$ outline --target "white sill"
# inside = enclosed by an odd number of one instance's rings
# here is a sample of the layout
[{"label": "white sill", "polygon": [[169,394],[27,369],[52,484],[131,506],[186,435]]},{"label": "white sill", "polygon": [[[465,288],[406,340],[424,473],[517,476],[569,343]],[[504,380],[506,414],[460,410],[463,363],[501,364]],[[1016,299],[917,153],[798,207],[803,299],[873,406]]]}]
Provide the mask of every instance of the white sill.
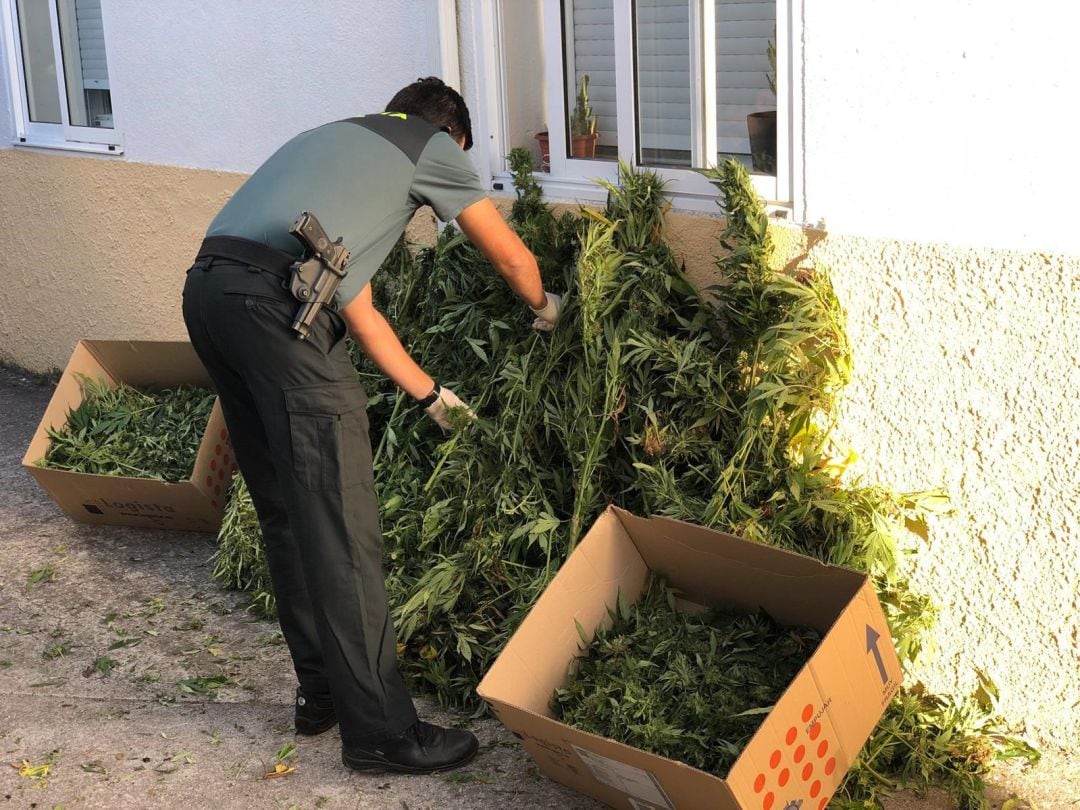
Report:
[{"label": "white sill", "polygon": [[38,138],[26,138],[18,137],[12,141],[14,146],[18,147],[87,153],[110,155],[118,155],[123,153],[123,145],[92,143],[73,141],[61,141]]},{"label": "white sill", "polygon": [[[553,176],[543,172],[534,172],[534,176],[538,181],[544,193],[545,200],[550,202],[603,205],[607,198],[607,190],[594,181],[577,178]],[[724,212],[719,205],[719,192],[710,194],[681,191],[670,191],[666,194],[672,202],[672,210],[722,216]],[[510,172],[500,172],[492,175],[492,189],[497,194],[511,196],[516,195]],[[766,209],[770,216],[790,217],[790,204],[766,200]],[[775,185],[775,179],[769,176],[765,181]],[[502,188],[495,188],[501,184]]]}]

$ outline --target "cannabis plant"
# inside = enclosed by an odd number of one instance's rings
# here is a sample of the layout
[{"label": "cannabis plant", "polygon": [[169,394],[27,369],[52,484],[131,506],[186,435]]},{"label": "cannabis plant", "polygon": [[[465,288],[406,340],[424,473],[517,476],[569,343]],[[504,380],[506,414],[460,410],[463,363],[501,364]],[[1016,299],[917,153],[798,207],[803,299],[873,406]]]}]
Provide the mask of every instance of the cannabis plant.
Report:
[{"label": "cannabis plant", "polygon": [[65,424],[60,428],[48,428],[50,444],[44,457],[38,462],[39,466],[84,473],[156,479],[171,483],[183,481],[191,476],[197,454],[215,398],[213,390],[185,386],[157,391],[140,390],[123,383],[113,386],[103,379],[79,375],[84,400],[78,406],[69,410]]},{"label": "cannabis plant", "polygon": [[638,602],[630,606],[620,598],[615,608],[608,608],[613,627],[599,632],[590,644],[583,627],[577,627],[588,652],[574,660],[568,683],[556,692],[551,706],[559,719],[578,728],[723,776],[821,640],[814,629],[781,626],[765,614],[736,613],[717,608],[694,616],[676,608],[677,593],[655,576]]}]

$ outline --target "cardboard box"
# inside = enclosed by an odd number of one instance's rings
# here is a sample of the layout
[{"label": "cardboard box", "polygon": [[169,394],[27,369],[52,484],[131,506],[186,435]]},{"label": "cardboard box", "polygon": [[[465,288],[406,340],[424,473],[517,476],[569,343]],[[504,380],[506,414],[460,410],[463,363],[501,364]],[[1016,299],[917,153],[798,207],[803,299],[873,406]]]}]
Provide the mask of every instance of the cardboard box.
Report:
[{"label": "cardboard box", "polygon": [[[479,693],[550,778],[614,807],[630,810],[819,810],[824,808],[901,683],[901,671],[886,621],[871,582],[861,573],[668,518],[645,519],[610,507],[582,540],[520,626],[479,686]],[[608,607],[615,608],[618,592],[630,603],[640,598],[651,570],[663,576],[693,604],[766,612],[783,624],[812,626],[823,634],[818,649],[792,682],[724,778],[571,727],[554,719],[549,704],[555,689],[565,684],[569,663],[581,650],[575,619],[587,630],[610,626]]]},{"label": "cardboard box", "polygon": [[44,457],[50,442],[47,432],[48,427],[61,428],[66,422],[69,410],[81,404],[84,395],[77,374],[106,379],[112,386],[122,382],[136,387],[154,389],[173,387],[183,384],[213,387],[206,370],[188,342],[116,341],[83,340],[76,346],[23,459],[23,465],[66,513],[78,522],[216,532],[220,525],[231,479],[237,467],[219,403],[214,404],[190,479],[176,484],[141,478],[88,474],[39,467],[34,463]]}]

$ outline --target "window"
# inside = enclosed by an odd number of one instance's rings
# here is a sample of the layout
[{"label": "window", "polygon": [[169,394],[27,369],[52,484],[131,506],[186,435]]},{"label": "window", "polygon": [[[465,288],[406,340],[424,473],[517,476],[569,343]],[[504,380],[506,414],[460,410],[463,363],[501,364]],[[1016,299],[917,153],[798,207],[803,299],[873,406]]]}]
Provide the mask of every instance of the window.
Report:
[{"label": "window", "polygon": [[18,143],[102,152],[120,152],[120,136],[114,118],[105,45],[105,33],[100,0],[0,0],[4,26],[4,43],[16,117]]},{"label": "window", "polygon": [[[509,147],[522,145],[520,120],[539,119],[546,128],[545,182],[552,190],[582,188],[594,178],[614,179],[618,160],[650,168],[664,176],[679,208],[714,210],[716,191],[698,170],[732,157],[744,163],[765,200],[792,207],[793,145],[798,135],[795,90],[790,78],[798,44],[788,35],[801,11],[802,0],[535,0],[531,3],[475,0],[501,30],[480,46],[493,42],[491,64],[510,129],[500,140],[498,119],[492,121],[491,141],[501,153],[493,155],[492,172],[496,182],[503,177],[502,156]],[[542,71],[517,65],[529,52],[520,18],[530,6],[541,24],[536,27],[543,59]],[[541,107],[526,114],[520,107]]]}]

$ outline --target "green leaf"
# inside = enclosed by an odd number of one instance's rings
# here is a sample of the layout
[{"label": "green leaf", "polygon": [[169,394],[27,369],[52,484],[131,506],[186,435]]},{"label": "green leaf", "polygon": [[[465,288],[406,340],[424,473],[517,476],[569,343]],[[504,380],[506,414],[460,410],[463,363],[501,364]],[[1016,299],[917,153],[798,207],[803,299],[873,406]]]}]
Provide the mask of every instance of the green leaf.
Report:
[{"label": "green leaf", "polygon": [[140,637],[130,637],[121,639],[110,644],[107,650],[110,651],[117,649],[139,645],[144,640]]},{"label": "green leaf", "polygon": [[473,338],[466,338],[467,343],[480,360],[486,363],[490,360],[489,359],[487,354],[483,347],[483,342]]},{"label": "green leaf", "polygon": [[773,710],[774,705],[749,709],[727,716],[731,719],[750,716],[761,715],[767,715]]},{"label": "green leaf", "polygon": [[579,636],[583,644],[587,646],[590,644],[591,640],[587,634],[584,628],[579,621],[575,617],[575,626]]}]

